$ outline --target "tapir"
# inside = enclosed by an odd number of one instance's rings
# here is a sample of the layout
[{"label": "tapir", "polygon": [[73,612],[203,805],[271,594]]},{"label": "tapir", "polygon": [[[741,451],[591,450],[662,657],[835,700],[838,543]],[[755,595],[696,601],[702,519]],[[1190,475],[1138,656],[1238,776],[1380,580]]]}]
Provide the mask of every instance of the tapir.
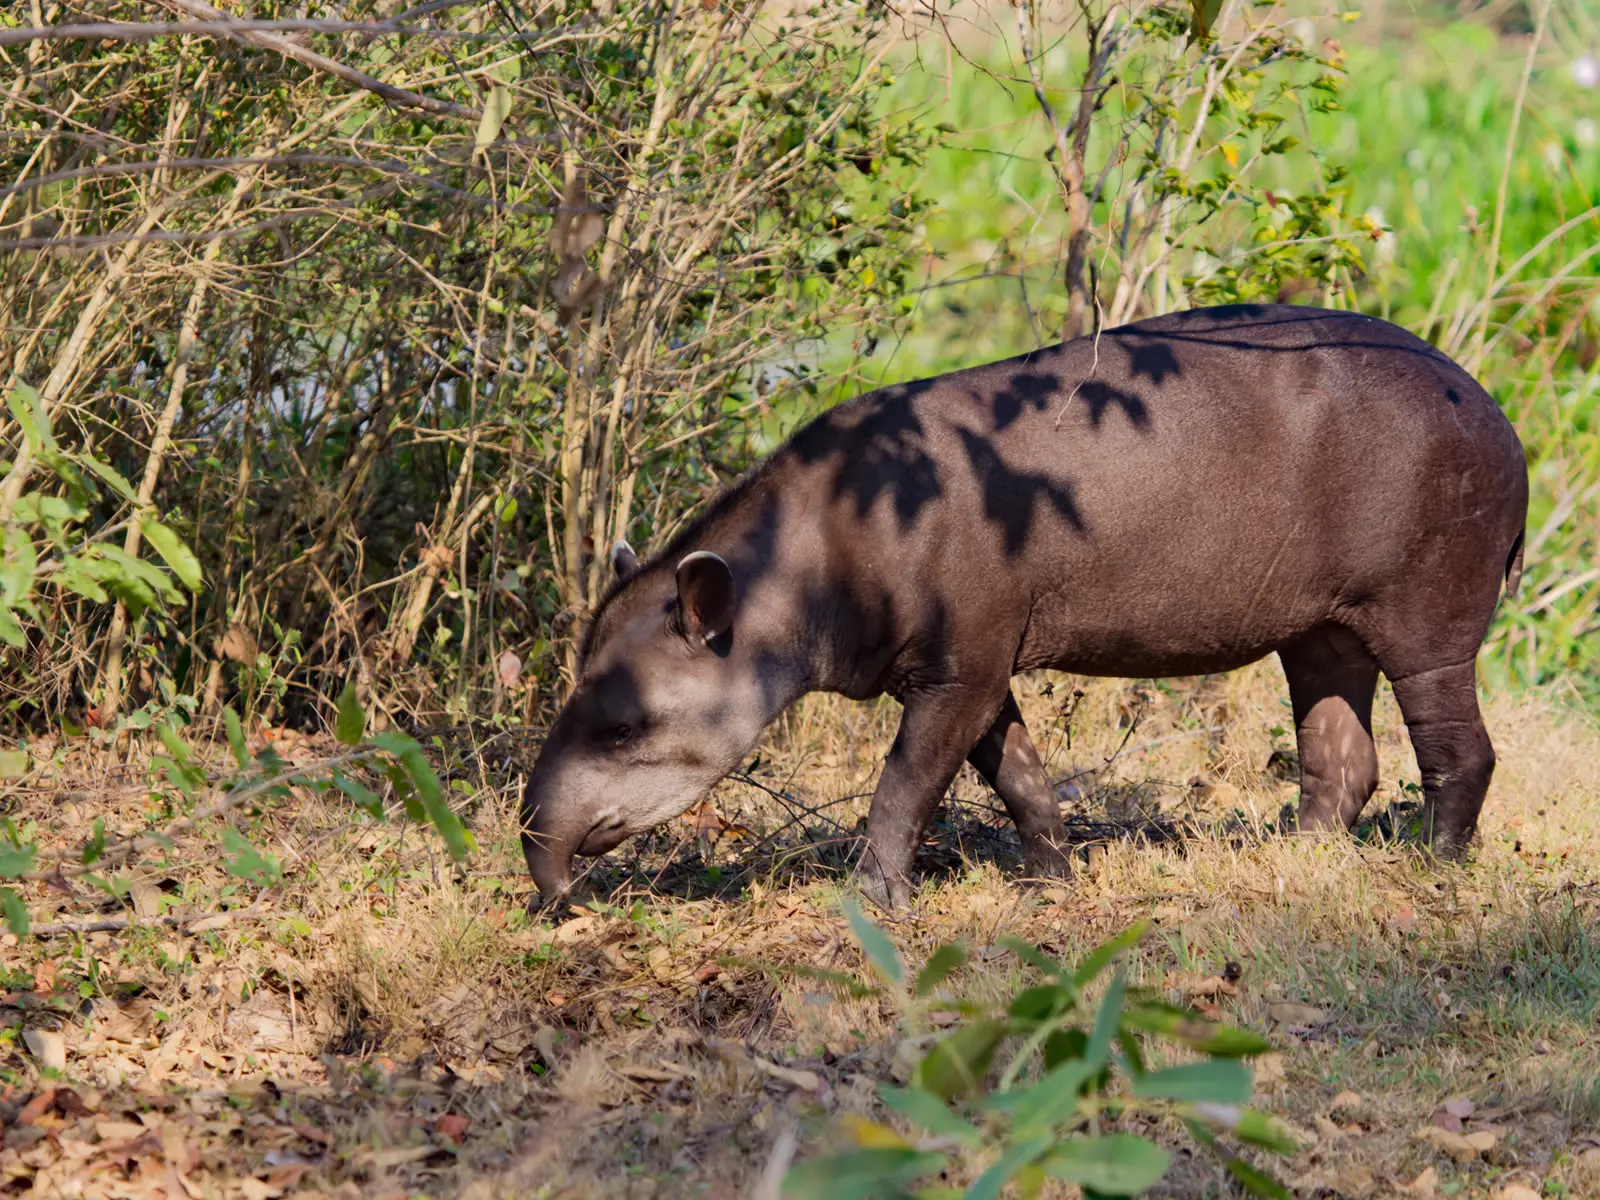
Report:
[{"label": "tapir", "polygon": [[532,878],[547,902],[569,894],[574,855],[595,856],[682,813],[747,756],[767,725],[802,694],[821,690],[860,700],[888,693],[904,706],[867,818],[857,872],[864,895],[889,910],[910,900],[914,854],[932,814],[964,760],[996,791],[1018,831],[1028,874],[1055,875],[1066,865],[1059,806],[1011,690],[1012,675],[1044,667],[1082,675],[1151,678],[1224,672],[1276,653],[1287,678],[1301,761],[1300,828],[1350,828],[1379,782],[1370,712],[1380,671],[1391,683],[1421,771],[1424,839],[1441,858],[1461,857],[1473,837],[1496,760],[1475,693],[1475,661],[1500,597],[1521,575],[1528,488],[1525,451],[1492,396],[1443,352],[1399,327],[1360,313],[1245,303],[1166,314],[983,366],[873,391],[826,411],[801,429],[646,563],[620,542],[611,554],[617,576],[587,625],[575,687],[550,729],[525,788],[521,838]]}]

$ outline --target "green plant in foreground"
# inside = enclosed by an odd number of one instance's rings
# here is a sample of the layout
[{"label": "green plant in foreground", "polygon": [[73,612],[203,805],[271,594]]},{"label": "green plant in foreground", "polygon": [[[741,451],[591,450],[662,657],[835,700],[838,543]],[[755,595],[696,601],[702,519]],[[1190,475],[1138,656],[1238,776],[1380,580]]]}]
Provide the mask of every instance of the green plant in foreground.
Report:
[{"label": "green plant in foreground", "polygon": [[[1148,925],[1141,923],[1096,948],[1074,969],[1056,961],[1034,946],[1013,938],[1000,942],[1045,978],[999,1004],[939,1003],[960,1013],[959,1023],[926,1052],[905,1087],[879,1085],[882,1102],[920,1132],[909,1139],[866,1117],[847,1118],[843,1130],[850,1147],[798,1163],[788,1174],[784,1190],[794,1200],[964,1196],[969,1200],[992,1200],[1013,1184],[1021,1197],[1036,1196],[1050,1178],[1078,1185],[1087,1198],[1136,1195],[1154,1186],[1170,1167],[1169,1151],[1143,1137],[1116,1128],[1134,1119],[1176,1120],[1221,1160],[1234,1178],[1255,1196],[1288,1197],[1272,1176],[1222,1144],[1223,1136],[1280,1153],[1294,1149],[1286,1135],[1263,1113],[1247,1107],[1254,1081],[1243,1059],[1271,1049],[1256,1033],[1220,1025],[1129,985],[1124,970],[1117,968],[1097,1005],[1088,1004],[1085,992],[1142,938]],[[856,994],[890,994],[910,1013],[925,1007],[936,989],[968,956],[958,944],[941,945],[913,981],[888,936],[851,904],[845,905],[850,925],[882,983],[874,987],[848,981]],[[1145,1051],[1151,1040],[1196,1052],[1194,1062],[1152,1068]],[[977,1170],[966,1191],[926,1181],[957,1165]]]},{"label": "green plant in foreground", "polygon": [[[9,818],[0,818],[0,881],[47,880],[60,885],[74,879],[119,896],[126,883],[104,872],[164,854],[176,833],[192,831],[216,836],[227,871],[261,890],[275,886],[282,881],[282,867],[274,856],[259,849],[231,817],[259,799],[287,799],[293,786],[321,794],[337,790],[375,820],[385,817],[385,799],[362,781],[363,777],[382,776],[408,818],[437,829],[454,860],[461,861],[475,847],[474,839],[450,805],[440,781],[416,740],[395,730],[368,734],[366,716],[348,684],[338,700],[334,733],[344,751],[320,762],[299,766],[287,764],[269,747],[252,757],[240,721],[231,708],[224,711],[226,733],[236,769],[212,778],[173,722],[151,723],[166,752],[151,757],[152,790],[169,793],[173,819],[161,827],[108,844],[103,820],[98,820],[77,851],[41,856],[32,822],[19,829]],[[30,931],[29,911],[14,886],[0,886],[0,916],[19,937]]]}]

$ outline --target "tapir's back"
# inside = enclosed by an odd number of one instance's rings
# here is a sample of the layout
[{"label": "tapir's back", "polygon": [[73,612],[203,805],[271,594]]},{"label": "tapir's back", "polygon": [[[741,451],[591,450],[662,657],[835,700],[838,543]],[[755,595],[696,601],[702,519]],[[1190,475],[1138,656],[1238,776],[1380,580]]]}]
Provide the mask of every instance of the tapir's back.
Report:
[{"label": "tapir's back", "polygon": [[1022,621],[1016,667],[1055,665],[1089,673],[1156,675],[1221,669],[1252,660],[1340,613],[1385,601],[1399,588],[1463,589],[1494,603],[1508,552],[1526,517],[1526,469],[1516,434],[1487,393],[1439,350],[1391,324],[1361,315],[1297,307],[1239,305],[1163,316],[1018,358],[867,396],[821,423],[833,428],[813,446],[844,446],[831,487],[847,521],[876,530],[868,545],[889,538],[918,581],[939,580],[945,606],[991,626]]}]

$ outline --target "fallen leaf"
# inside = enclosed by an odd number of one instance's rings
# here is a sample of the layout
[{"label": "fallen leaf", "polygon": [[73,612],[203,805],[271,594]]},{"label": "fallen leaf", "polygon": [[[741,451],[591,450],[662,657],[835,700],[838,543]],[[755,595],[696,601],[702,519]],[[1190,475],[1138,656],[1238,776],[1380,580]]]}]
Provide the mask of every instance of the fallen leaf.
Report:
[{"label": "fallen leaf", "polygon": [[399,1147],[378,1151],[373,1151],[367,1161],[371,1166],[384,1169],[405,1165],[423,1160],[436,1152],[436,1148],[430,1145]]},{"label": "fallen leaf", "polygon": [[1253,1060],[1255,1082],[1258,1087],[1274,1084],[1285,1080],[1286,1072],[1283,1055],[1279,1053],[1267,1053]]},{"label": "fallen leaf", "polygon": [[1450,1132],[1430,1123],[1418,1129],[1415,1136],[1420,1139],[1447,1153],[1459,1161],[1468,1162],[1475,1160],[1479,1156],[1480,1148],[1463,1135]]},{"label": "fallen leaf", "polygon": [[595,931],[603,925],[603,919],[596,915],[581,915],[564,922],[553,930],[551,937],[555,945],[567,945]]},{"label": "fallen leaf", "polygon": [[1443,1110],[1463,1120],[1472,1116],[1476,1110],[1476,1105],[1472,1100],[1464,1096],[1456,1096],[1445,1102],[1442,1106]]},{"label": "fallen leaf", "polygon": [[1532,1188],[1518,1184],[1511,1184],[1491,1194],[1491,1200],[1541,1200],[1541,1194]]},{"label": "fallen leaf", "polygon": [[1495,1131],[1485,1130],[1477,1130],[1464,1135],[1464,1140],[1476,1151],[1481,1154],[1490,1150],[1496,1145],[1497,1137]]},{"label": "fallen leaf", "polygon": [[42,1029],[29,1029],[23,1032],[23,1039],[27,1047],[43,1068],[64,1072],[67,1060],[65,1039],[60,1032]]},{"label": "fallen leaf", "polygon": [[1363,1105],[1362,1097],[1356,1091],[1346,1090],[1337,1094],[1329,1104],[1329,1113],[1336,1113],[1344,1109],[1359,1110]]},{"label": "fallen leaf", "polygon": [[139,1123],[124,1121],[105,1120],[95,1122],[93,1128],[100,1141],[107,1144],[119,1144],[132,1141],[142,1136],[146,1130]]},{"label": "fallen leaf", "polygon": [[1433,1113],[1430,1119],[1432,1123],[1440,1128],[1452,1133],[1461,1133],[1463,1129],[1463,1123],[1461,1117],[1442,1109]]},{"label": "fallen leaf", "polygon": [[36,1122],[54,1106],[57,1090],[52,1088],[39,1093],[23,1106],[17,1118],[18,1124],[25,1125],[30,1125]]},{"label": "fallen leaf", "polygon": [[1409,1183],[1404,1183],[1396,1185],[1397,1190],[1405,1195],[1415,1197],[1419,1200],[1432,1200],[1436,1193],[1437,1175],[1433,1167],[1427,1167],[1416,1178]]},{"label": "fallen leaf", "polygon": [[434,1124],[435,1132],[453,1143],[459,1143],[466,1133],[471,1124],[470,1118],[456,1113],[446,1113],[439,1117]]},{"label": "fallen leaf", "polygon": [[1329,1014],[1324,1010],[1299,1003],[1282,1002],[1268,1005],[1268,1015],[1274,1022],[1293,1027],[1313,1027],[1329,1021]]}]

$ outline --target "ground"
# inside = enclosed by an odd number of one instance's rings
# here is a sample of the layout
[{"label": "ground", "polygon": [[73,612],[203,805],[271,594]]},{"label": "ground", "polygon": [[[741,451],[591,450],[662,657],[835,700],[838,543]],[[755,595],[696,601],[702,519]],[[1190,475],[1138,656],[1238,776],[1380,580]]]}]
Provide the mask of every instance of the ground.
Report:
[{"label": "ground", "polygon": [[[253,816],[258,845],[282,860],[285,881],[262,893],[224,872],[215,837],[181,836],[158,869],[127,873],[128,898],[39,886],[28,893],[35,934],[4,939],[0,1189],[46,1196],[764,1196],[796,1138],[800,1157],[827,1141],[837,1113],[874,1110],[877,1083],[899,1077],[937,1012],[908,1023],[885,1001],[852,999],[816,970],[861,973],[862,957],[841,916],[843,844],[866,807],[896,711],[812,696],[774,728],[749,773],[721,785],[704,810],[599,862],[590,881],[607,899],[539,921],[524,914],[530,891],[511,830],[521,742],[445,739],[438,755],[457,769],[479,850],[460,871],[416,827],[369,822],[331,798],[298,791]],[[1282,1053],[1256,1062],[1259,1103],[1282,1118],[1302,1148],[1276,1167],[1300,1197],[1600,1195],[1600,731],[1561,693],[1489,696],[1485,707],[1501,760],[1473,862],[1458,869],[1429,865],[1405,839],[1417,773],[1390,697],[1379,698],[1382,787],[1357,838],[1303,839],[1276,832],[1296,771],[1281,673],[1264,663],[1228,677],[1149,684],[1029,676],[1018,688],[1081,849],[1075,877],[1039,886],[1018,882],[1015,844],[991,794],[965,774],[929,837],[914,911],[887,928],[913,966],[945,940],[963,940],[973,959],[946,983],[951,996],[1000,997],[1029,971],[996,939],[1014,933],[1068,959],[1143,916],[1155,924],[1133,958],[1134,976],[1210,1013],[1269,1034]],[[5,800],[14,821],[36,820],[42,842],[73,843],[99,815],[114,836],[158,815],[138,745],[111,767],[104,751],[68,746]],[[1180,1156],[1156,1195],[1228,1195],[1209,1160]],[[309,766],[332,749],[329,740],[287,736],[279,749]]]}]

